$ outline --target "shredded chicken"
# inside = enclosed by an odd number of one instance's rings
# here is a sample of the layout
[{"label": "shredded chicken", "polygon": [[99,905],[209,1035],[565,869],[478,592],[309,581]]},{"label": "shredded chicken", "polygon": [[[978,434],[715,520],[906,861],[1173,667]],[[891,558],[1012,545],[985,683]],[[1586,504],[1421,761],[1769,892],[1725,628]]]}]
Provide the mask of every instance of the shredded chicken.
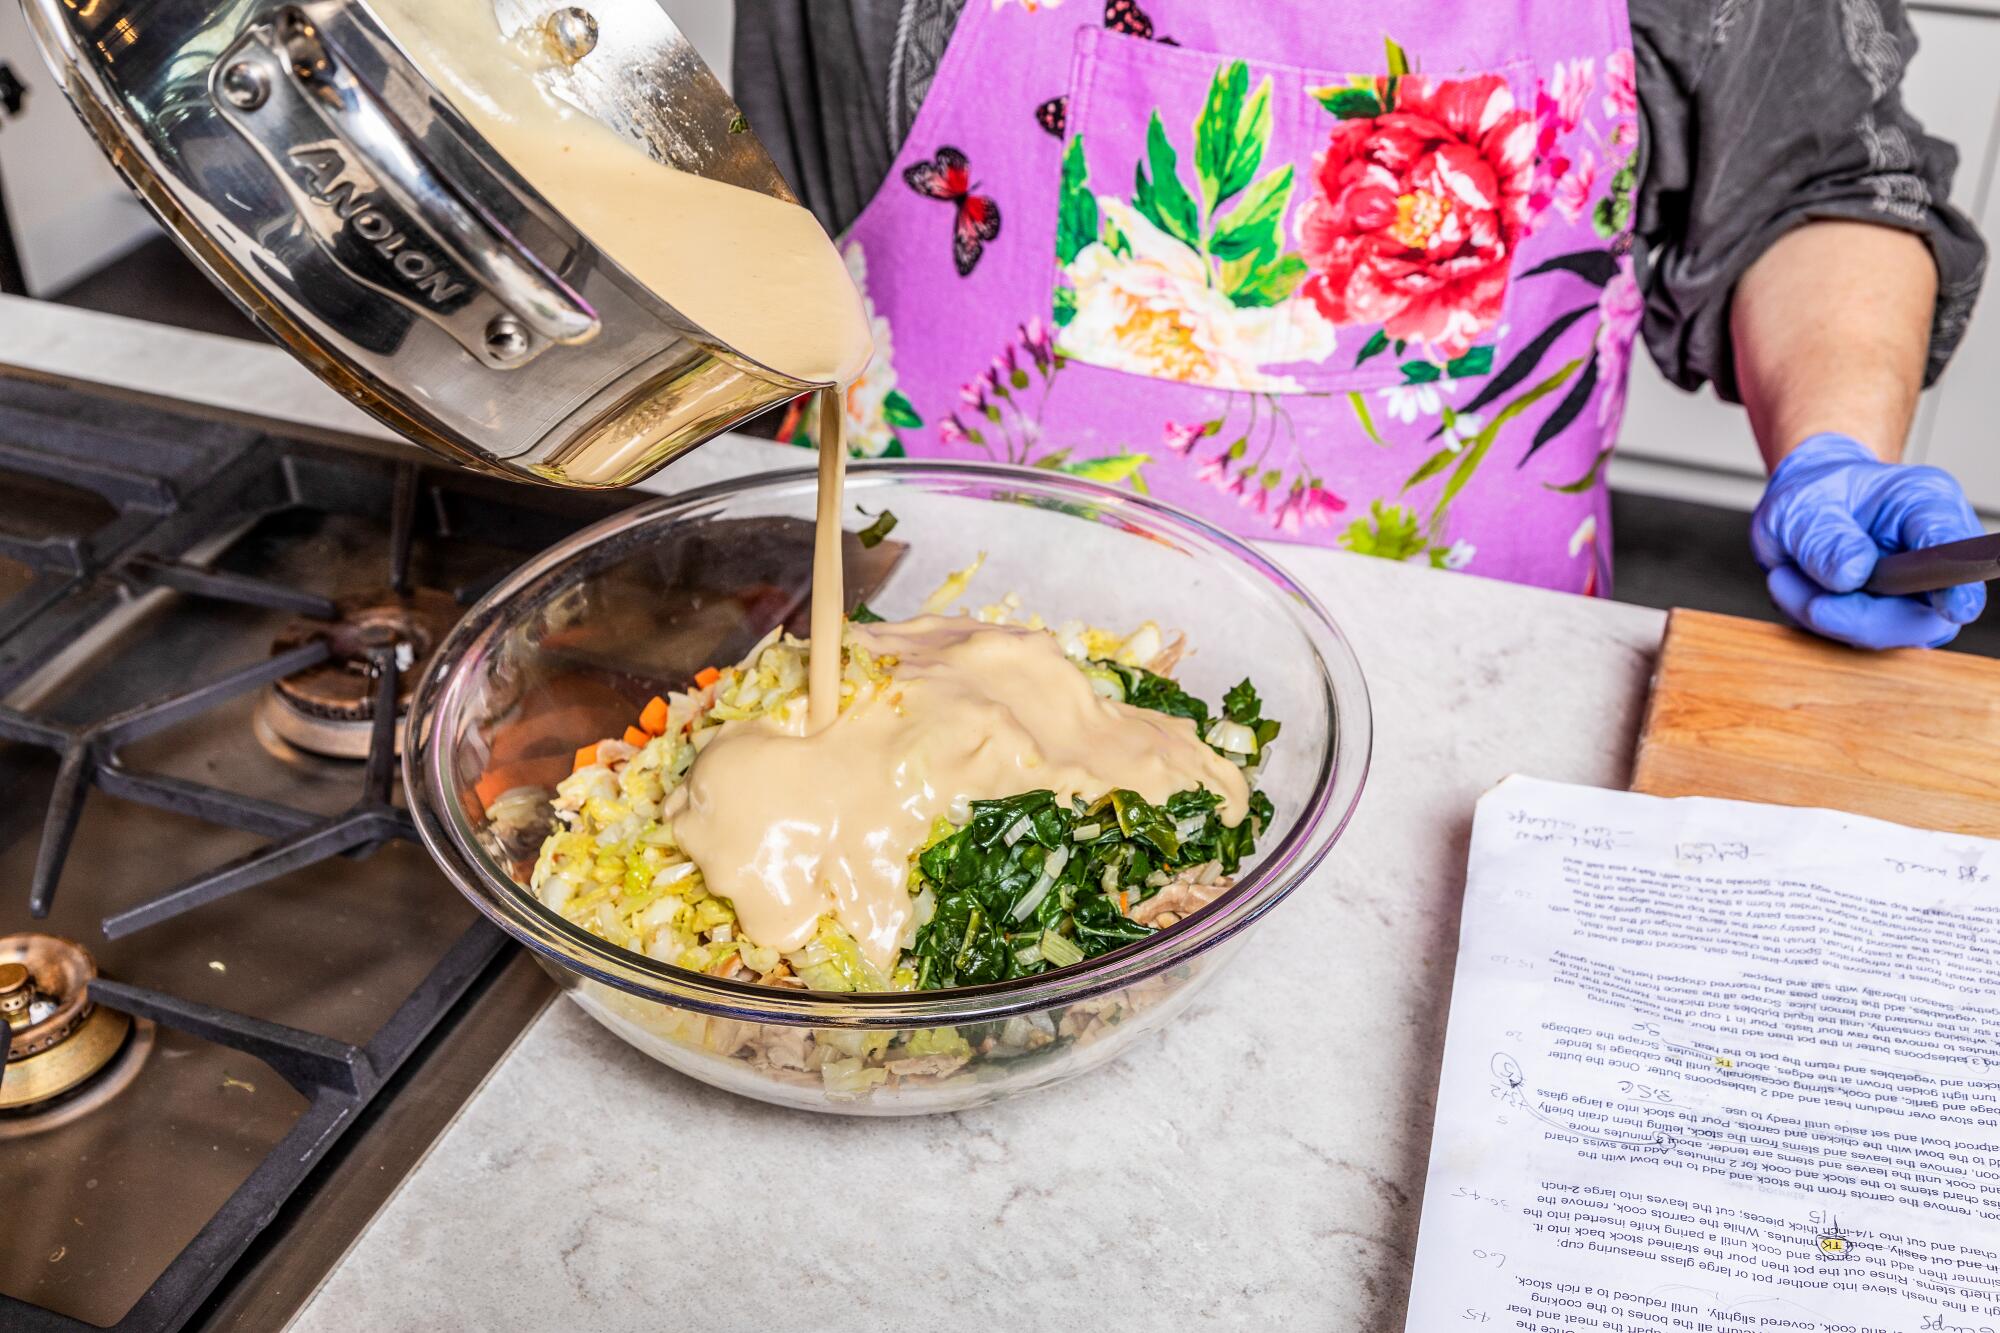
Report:
[{"label": "shredded chicken", "polygon": [[753,975],[753,979],[757,984],[790,989],[806,989],[804,982],[792,972],[788,962],[781,958],[774,968],[766,973]]},{"label": "shredded chicken", "polygon": [[1142,665],[1145,669],[1161,676],[1171,678],[1187,648],[1187,639],[1184,632],[1176,632],[1172,639],[1165,643],[1163,647]]},{"label": "shredded chicken", "polygon": [[1199,868],[1186,871],[1161,888],[1159,892],[1129,907],[1127,915],[1140,924],[1163,929],[1176,923],[1186,916],[1215,900],[1233,886],[1234,879],[1223,875],[1204,883]]},{"label": "shredded chicken", "polygon": [[1036,1015],[1039,1022],[1017,1017],[1006,1020],[999,1038],[998,1049],[1004,1052],[1033,1052],[1052,1044],[1057,1038],[1053,1023],[1044,1016]]},{"label": "shredded chicken", "polygon": [[759,1029],[758,1025],[741,1020],[710,1018],[707,1022],[707,1030],[705,1044],[711,1051],[724,1056],[733,1056],[746,1047],[754,1046]]},{"label": "shredded chicken", "polygon": [[939,1053],[924,1056],[890,1060],[884,1066],[899,1079],[905,1079],[924,1076],[942,1078],[956,1071],[967,1063],[970,1057],[964,1053],[954,1054]]},{"label": "shredded chicken", "polygon": [[1064,1013],[1058,1025],[1059,1036],[1075,1039],[1082,1043],[1094,1030],[1119,1020],[1128,1003],[1123,995],[1116,994],[1082,1000],[1070,1006]]},{"label": "shredded chicken", "polygon": [[1125,1022],[1165,999],[1178,987],[1155,977],[1123,991],[1080,1001],[1065,1010],[1057,1026],[1059,1036],[1071,1039],[1077,1047],[1086,1046],[1108,1035]]},{"label": "shredded chicken", "polygon": [[806,1029],[779,1025],[765,1025],[761,1030],[757,1053],[762,1062],[773,1068],[804,1071],[808,1066],[809,1035]]}]

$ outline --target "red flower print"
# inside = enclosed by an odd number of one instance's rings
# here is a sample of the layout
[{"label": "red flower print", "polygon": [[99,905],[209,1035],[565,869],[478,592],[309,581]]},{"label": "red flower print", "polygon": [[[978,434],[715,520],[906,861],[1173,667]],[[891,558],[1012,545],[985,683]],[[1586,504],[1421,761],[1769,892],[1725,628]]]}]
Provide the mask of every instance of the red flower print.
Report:
[{"label": "red flower print", "polygon": [[[1312,271],[1301,289],[1335,325],[1380,324],[1389,337],[1427,343],[1439,357],[1455,358],[1500,317],[1512,252],[1528,230],[1537,126],[1530,112],[1517,106],[1505,80],[1494,74],[1450,81],[1412,74],[1398,80],[1392,109],[1378,116],[1342,120],[1315,161],[1314,190],[1296,225],[1301,248]],[[1388,80],[1380,80],[1378,96],[1388,98]]]},{"label": "red flower print", "polygon": [[1600,424],[1617,422],[1621,417],[1626,395],[1631,351],[1644,315],[1644,297],[1635,280],[1633,260],[1629,254],[1618,257],[1618,268],[1601,293],[1599,303],[1600,324],[1597,339],[1599,383],[1605,387],[1598,404],[1598,420]]},{"label": "red flower print", "polygon": [[1571,223],[1577,222],[1589,211],[1597,174],[1598,165],[1594,149],[1584,147],[1572,170],[1554,186],[1552,202],[1564,218]]},{"label": "red flower print", "polygon": [[1298,536],[1306,526],[1325,527],[1346,507],[1344,500],[1315,481],[1309,482],[1295,480],[1287,497],[1272,508],[1269,516],[1273,526],[1286,535]]},{"label": "red flower print", "polygon": [[1595,82],[1594,59],[1584,58],[1555,64],[1548,87],[1538,94],[1537,116],[1544,114],[1541,103],[1545,98],[1550,102],[1562,133],[1567,133],[1577,128],[1584,118],[1586,102]]},{"label": "red flower print", "polygon": [[1163,442],[1170,451],[1177,454],[1188,454],[1204,434],[1204,423],[1184,423],[1170,420],[1163,425]]},{"label": "red flower print", "polygon": [[1300,535],[1302,531],[1302,517],[1304,506],[1302,490],[1295,488],[1277,508],[1272,517],[1273,524],[1280,532],[1290,536]]},{"label": "red flower print", "polygon": [[1303,510],[1306,521],[1313,526],[1326,526],[1330,524],[1334,516],[1345,510],[1347,506],[1342,498],[1315,482],[1303,492]]},{"label": "red flower print", "polygon": [[1637,106],[1635,63],[1633,52],[1627,48],[1612,52],[1606,59],[1605,68],[1606,93],[1603,102],[1604,114],[1615,121],[1630,118],[1636,114]]},{"label": "red flower print", "polygon": [[1224,495],[1235,495],[1240,493],[1243,484],[1242,477],[1230,473],[1227,455],[1214,455],[1203,460],[1195,468],[1195,478],[1212,486]]},{"label": "red flower print", "polygon": [[1054,358],[1052,333],[1039,316],[1018,327],[1020,343],[1029,353],[1036,367],[1045,371],[1053,365]]}]

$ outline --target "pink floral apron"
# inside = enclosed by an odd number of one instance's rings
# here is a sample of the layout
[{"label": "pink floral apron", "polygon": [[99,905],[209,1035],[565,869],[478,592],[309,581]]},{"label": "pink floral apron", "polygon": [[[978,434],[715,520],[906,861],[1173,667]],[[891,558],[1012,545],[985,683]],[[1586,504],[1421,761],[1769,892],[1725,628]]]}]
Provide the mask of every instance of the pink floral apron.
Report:
[{"label": "pink floral apron", "polygon": [[1608,590],[1608,537],[1603,465],[1616,431],[1640,300],[1628,251],[1636,137],[1633,68],[1624,3],[1613,0],[1390,0],[1372,6],[1157,0],[969,0],[893,172],[841,243],[870,306],[879,357],[846,397],[848,437],[855,454],[991,458],[1070,472],[1154,494],[1247,536],[1303,541],[1590,594]]}]

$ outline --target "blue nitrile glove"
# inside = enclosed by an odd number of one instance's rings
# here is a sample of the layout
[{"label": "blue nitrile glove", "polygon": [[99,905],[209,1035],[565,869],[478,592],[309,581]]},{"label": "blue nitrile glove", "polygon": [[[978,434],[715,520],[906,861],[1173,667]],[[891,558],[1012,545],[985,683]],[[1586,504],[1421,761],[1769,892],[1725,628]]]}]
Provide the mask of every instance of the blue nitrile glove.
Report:
[{"label": "blue nitrile glove", "polygon": [[1977,536],[1984,532],[1960,486],[1949,474],[1933,467],[1883,463],[1861,443],[1838,433],[1813,435],[1779,464],[1751,521],[1752,546],[1774,603],[1795,622],[1828,638],[1869,649],[1944,645],[1985,609],[1985,585],[1970,584],[1918,596],[1880,597],[1857,591],[1870,576],[1880,555]]}]

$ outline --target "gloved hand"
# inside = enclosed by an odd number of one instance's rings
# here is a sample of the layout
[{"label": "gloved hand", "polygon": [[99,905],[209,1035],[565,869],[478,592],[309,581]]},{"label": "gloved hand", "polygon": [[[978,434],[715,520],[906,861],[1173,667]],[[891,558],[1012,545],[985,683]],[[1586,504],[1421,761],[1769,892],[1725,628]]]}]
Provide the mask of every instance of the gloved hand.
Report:
[{"label": "gloved hand", "polygon": [[1881,597],[1860,592],[1881,554],[1934,545],[1980,535],[1984,531],[1959,485],[1949,474],[1932,467],[1882,463],[1861,443],[1843,435],[1828,433],[1812,436],[1779,464],[1751,521],[1752,548],[1775,604],[1795,622],[1826,637],[1868,649],[1944,645],[1983,611],[1987,595],[1983,584],[1964,585],[1919,596]]}]

